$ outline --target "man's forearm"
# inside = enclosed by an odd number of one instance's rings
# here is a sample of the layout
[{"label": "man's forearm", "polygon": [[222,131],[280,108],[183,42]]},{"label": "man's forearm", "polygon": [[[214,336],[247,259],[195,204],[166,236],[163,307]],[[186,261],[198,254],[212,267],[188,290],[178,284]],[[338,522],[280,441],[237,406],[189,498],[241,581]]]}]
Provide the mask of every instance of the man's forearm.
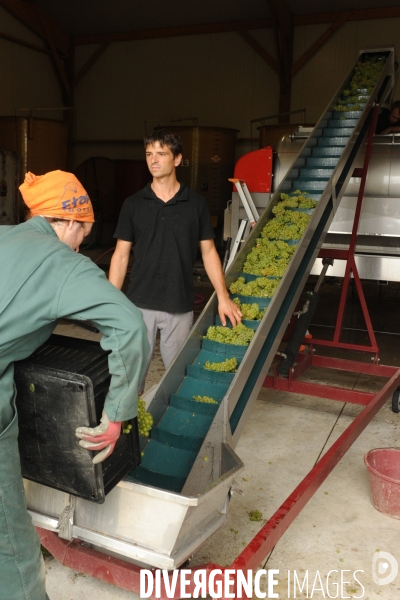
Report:
[{"label": "man's forearm", "polygon": [[200,245],[204,267],[218,297],[218,312],[223,326],[227,325],[227,317],[233,326],[241,322],[242,314],[237,304],[230,299],[228,290],[226,289],[225,276],[222,267],[221,261],[216,250],[213,240],[204,240]]},{"label": "man's forearm", "polygon": [[111,260],[108,278],[110,282],[116,287],[121,290],[124,282],[127,270],[128,262],[127,260],[122,259],[114,254]]},{"label": "man's forearm", "polygon": [[226,287],[225,278],[220,259],[216,250],[202,257],[205,270],[213,286],[218,298],[225,298],[229,296],[228,291]]}]

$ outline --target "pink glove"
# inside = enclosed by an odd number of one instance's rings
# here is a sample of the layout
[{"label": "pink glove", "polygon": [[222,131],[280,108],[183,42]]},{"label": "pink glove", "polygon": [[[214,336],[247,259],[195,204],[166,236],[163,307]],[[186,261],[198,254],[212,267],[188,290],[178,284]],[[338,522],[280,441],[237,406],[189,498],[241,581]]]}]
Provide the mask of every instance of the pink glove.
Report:
[{"label": "pink glove", "polygon": [[98,464],[107,458],[113,451],[121,432],[121,422],[110,422],[106,413],[103,409],[100,425],[94,428],[80,427],[76,429],[76,437],[80,439],[79,443],[83,448],[94,451],[99,450],[104,450],[98,453],[93,459],[93,464]]}]

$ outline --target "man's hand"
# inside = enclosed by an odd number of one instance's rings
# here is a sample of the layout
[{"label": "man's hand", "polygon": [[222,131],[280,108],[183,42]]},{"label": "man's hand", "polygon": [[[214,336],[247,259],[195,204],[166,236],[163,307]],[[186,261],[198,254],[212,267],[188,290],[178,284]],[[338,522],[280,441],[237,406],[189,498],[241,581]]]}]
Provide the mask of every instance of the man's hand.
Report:
[{"label": "man's hand", "polygon": [[221,299],[219,297],[218,308],[218,312],[223,326],[226,326],[226,317],[228,317],[233,327],[241,322],[242,314],[238,305],[234,302],[228,296]]},{"label": "man's hand", "polygon": [[223,326],[226,326],[226,317],[228,317],[234,327],[241,322],[242,313],[237,305],[229,298],[229,294],[226,287],[225,278],[220,259],[215,247],[214,241],[211,239],[203,240],[199,243],[204,266],[207,274],[214,288],[218,298],[218,312]]},{"label": "man's hand", "polygon": [[93,459],[93,464],[97,464],[105,460],[113,451],[121,432],[121,422],[110,422],[104,409],[101,417],[100,425],[94,428],[82,427],[76,428],[76,437],[80,439],[79,444],[85,449],[94,451],[99,450],[104,450],[98,453]]}]

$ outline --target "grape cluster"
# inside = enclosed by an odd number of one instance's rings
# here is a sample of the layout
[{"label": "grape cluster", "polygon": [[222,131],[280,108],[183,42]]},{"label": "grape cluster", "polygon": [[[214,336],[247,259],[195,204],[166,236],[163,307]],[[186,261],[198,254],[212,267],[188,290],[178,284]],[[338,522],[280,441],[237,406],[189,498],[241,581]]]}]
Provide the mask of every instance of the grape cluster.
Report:
[{"label": "grape cluster", "polygon": [[213,404],[218,404],[218,402],[214,399],[210,397],[206,396],[193,396],[193,399],[197,402]]},{"label": "grape cluster", "polygon": [[125,434],[129,434],[132,429],[132,425],[128,422],[130,421],[123,421],[122,426],[122,432]]},{"label": "grape cluster", "polygon": [[288,210],[283,210],[282,214],[270,220],[264,227],[261,233],[261,237],[269,239],[292,240],[298,240],[302,237],[312,216],[302,212],[296,212]]},{"label": "grape cluster", "polygon": [[251,328],[249,328],[241,323],[232,328],[220,326],[210,326],[207,331],[205,338],[206,339],[226,344],[241,345],[248,345],[254,336],[255,331]]},{"label": "grape cluster", "polygon": [[260,310],[258,303],[249,304],[245,303],[241,303],[238,298],[234,298],[233,300],[239,307],[242,313],[242,318],[245,320],[261,320],[265,313],[266,309]]},{"label": "grape cluster", "polygon": [[271,298],[275,292],[280,282],[280,279],[269,279],[265,277],[260,277],[247,283],[243,277],[240,277],[230,285],[229,289],[232,294],[239,294],[244,296],[263,297]]},{"label": "grape cluster", "polygon": [[259,238],[256,245],[247,256],[243,266],[243,272],[256,275],[282,277],[289,263],[291,256],[295,250],[295,246],[290,246],[286,243],[280,240],[274,241],[270,241],[266,239]]},{"label": "grape cluster", "polygon": [[138,402],[138,422],[139,434],[143,436],[148,437],[153,424],[153,418],[151,414],[146,411],[145,401],[139,397]]},{"label": "grape cluster", "polygon": [[205,369],[217,372],[226,372],[230,373],[232,372],[236,372],[238,363],[236,358],[228,358],[224,361],[211,363],[210,361],[206,361],[204,365]]},{"label": "grape cluster", "polygon": [[[246,282],[245,277],[240,277],[230,285],[229,289],[232,294],[265,298],[272,298],[288,266],[292,256],[296,248],[296,244],[292,245],[287,244],[284,240],[299,240],[303,235],[312,217],[305,212],[290,210],[294,208],[309,210],[316,208],[317,202],[308,197],[308,193],[296,189],[290,196],[284,193],[280,195],[281,201],[273,208],[274,218],[267,222],[261,232],[261,237],[256,240],[256,244],[247,256],[243,266],[243,272],[254,275],[261,275],[252,281]],[[261,319],[263,315],[257,316],[255,305],[247,305],[243,314],[243,318]],[[251,317],[245,316],[245,313],[253,315]]]},{"label": "grape cluster", "polygon": [[262,513],[258,510],[254,510],[249,513],[250,521],[261,521],[262,519]]},{"label": "grape cluster", "polygon": [[367,56],[364,62],[359,61],[356,65],[353,75],[348,88],[343,91],[343,98],[338,100],[337,104],[333,109],[338,112],[359,111],[362,109],[361,104],[365,103],[373,90],[376,83],[380,75],[386,60],[384,56]]},{"label": "grape cluster", "polygon": [[286,209],[296,209],[296,208],[309,210],[315,208],[317,204],[316,200],[309,198],[307,193],[297,190],[294,191],[292,196],[283,193],[282,192],[280,196],[281,200],[272,210],[275,215],[279,216],[284,214]]}]

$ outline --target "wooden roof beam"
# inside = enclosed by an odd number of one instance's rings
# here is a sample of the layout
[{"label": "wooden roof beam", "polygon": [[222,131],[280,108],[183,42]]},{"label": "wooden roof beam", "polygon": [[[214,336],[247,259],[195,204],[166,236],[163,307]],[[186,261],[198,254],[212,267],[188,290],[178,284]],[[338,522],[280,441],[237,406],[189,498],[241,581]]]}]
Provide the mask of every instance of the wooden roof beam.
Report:
[{"label": "wooden roof beam", "polygon": [[64,66],[61,60],[56,47],[55,42],[52,37],[52,33],[49,28],[44,13],[40,13],[39,16],[42,22],[43,29],[45,36],[47,42],[50,50],[55,72],[59,82],[60,86],[61,92],[66,98],[67,102],[63,101],[68,104],[71,100],[71,87],[69,82],[65,71]]},{"label": "wooden roof beam", "polygon": [[289,122],[290,116],[289,116],[291,101],[292,68],[294,35],[294,19],[286,0],[266,0],[274,18],[274,29],[276,52],[279,61],[280,81],[279,112],[283,116],[279,118],[279,122]]},{"label": "wooden roof beam", "polygon": [[154,29],[146,30],[137,30],[126,32],[120,32],[104,34],[74,36],[73,41],[74,45],[97,44],[128,41],[132,41],[170,37],[175,37],[216,33],[232,32],[237,31],[238,25],[244,30],[254,30],[273,27],[273,19],[266,19],[236,21],[201,25]]},{"label": "wooden roof beam", "polygon": [[110,44],[109,42],[105,42],[100,45],[92,55],[75,76],[73,82],[73,84],[75,87],[80,80],[90,69],[109,46]]},{"label": "wooden roof beam", "polygon": [[[275,19],[270,18],[255,20],[245,20],[237,22],[227,22],[189,26],[120,32],[101,34],[73,36],[74,45],[98,44],[149,39],[154,39],[166,37],[175,37],[215,33],[232,32],[237,30],[239,24],[242,30],[255,30],[274,27]],[[354,21],[400,17],[400,6],[387,8],[352,10],[348,21]],[[346,12],[332,12],[293,16],[295,26],[315,24],[334,23]],[[21,0],[0,0],[0,4],[6,8],[10,5],[16,3],[27,4]],[[271,0],[276,11],[285,11],[276,0]],[[289,23],[288,18],[284,22]]]},{"label": "wooden roof beam", "polygon": [[[396,18],[400,17],[400,6],[398,7],[394,7],[371,9],[366,9],[352,10],[348,19],[350,21],[375,20],[389,18]],[[347,12],[337,12],[297,15],[294,19],[295,26],[331,23],[336,21]]]},{"label": "wooden roof beam", "polygon": [[24,25],[34,33],[43,39],[47,41],[47,36],[43,24],[43,20],[45,20],[48,30],[51,34],[55,46],[57,50],[64,58],[69,56],[70,46],[70,35],[64,30],[33,2],[27,2],[23,0],[0,0],[0,5],[16,18]]},{"label": "wooden roof beam", "polygon": [[349,21],[349,17],[351,16],[351,12],[340,13],[340,17],[335,20],[332,24],[312,45],[296,62],[292,67],[291,72],[292,76],[294,76],[304,64],[310,60],[314,55],[334,34],[345,22]]},{"label": "wooden roof beam", "polygon": [[4,39],[13,43],[29,48],[38,52],[44,53],[47,54],[51,54],[50,50],[44,47],[39,46],[28,42],[19,38],[0,32],[0,38]]},{"label": "wooden roof beam", "polygon": [[293,25],[292,24],[293,20],[293,16],[285,0],[267,0],[267,3],[273,15],[275,23],[278,25],[280,30],[284,37],[290,41],[290,38],[292,34]]},{"label": "wooden roof beam", "polygon": [[238,25],[237,30],[238,34],[247,42],[276,73],[280,76],[280,71],[279,66],[277,62],[251,35],[248,31],[239,26]]}]

